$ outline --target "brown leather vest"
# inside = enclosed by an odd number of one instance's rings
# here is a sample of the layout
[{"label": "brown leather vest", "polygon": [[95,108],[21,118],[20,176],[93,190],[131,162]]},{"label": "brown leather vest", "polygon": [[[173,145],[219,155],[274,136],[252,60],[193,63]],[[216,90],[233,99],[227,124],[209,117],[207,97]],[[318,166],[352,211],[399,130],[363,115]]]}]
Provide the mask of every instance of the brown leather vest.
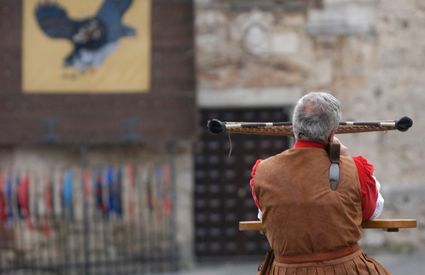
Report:
[{"label": "brown leather vest", "polygon": [[356,243],[361,237],[362,212],[360,186],[356,166],[351,157],[341,156],[340,173],[340,182],[336,191],[331,191],[328,174],[330,162],[326,151],[318,148],[299,148],[297,149],[290,149],[262,161],[257,169],[254,179],[254,188],[263,212],[263,224],[266,236],[271,246],[277,255],[292,255],[309,254],[315,252],[332,250]]}]

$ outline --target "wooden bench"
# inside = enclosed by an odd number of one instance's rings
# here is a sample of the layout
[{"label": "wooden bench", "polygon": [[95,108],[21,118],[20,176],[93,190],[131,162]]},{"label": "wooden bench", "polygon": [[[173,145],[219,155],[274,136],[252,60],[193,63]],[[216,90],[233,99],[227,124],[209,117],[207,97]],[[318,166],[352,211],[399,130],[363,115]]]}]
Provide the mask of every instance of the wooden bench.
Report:
[{"label": "wooden bench", "polygon": [[[377,219],[368,221],[362,223],[362,227],[365,229],[380,229],[384,230],[388,232],[398,232],[400,228],[417,228],[417,223],[416,219]],[[239,221],[239,231],[262,231],[262,225],[261,221]]]}]

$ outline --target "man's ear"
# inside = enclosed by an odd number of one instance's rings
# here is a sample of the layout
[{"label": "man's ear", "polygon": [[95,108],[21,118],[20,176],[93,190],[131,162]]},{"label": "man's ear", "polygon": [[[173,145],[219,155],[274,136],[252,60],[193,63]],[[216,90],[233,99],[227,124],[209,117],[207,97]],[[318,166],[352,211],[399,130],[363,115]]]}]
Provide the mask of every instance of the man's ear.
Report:
[{"label": "man's ear", "polygon": [[335,129],[333,129],[330,134],[328,138],[328,143],[332,143],[333,141],[333,140],[335,133]]}]

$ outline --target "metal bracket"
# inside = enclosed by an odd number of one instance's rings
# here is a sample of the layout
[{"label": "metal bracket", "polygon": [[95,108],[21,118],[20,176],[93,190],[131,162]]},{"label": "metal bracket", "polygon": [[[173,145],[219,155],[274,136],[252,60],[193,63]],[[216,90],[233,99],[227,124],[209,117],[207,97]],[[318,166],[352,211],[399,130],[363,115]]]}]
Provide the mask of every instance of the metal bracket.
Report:
[{"label": "metal bracket", "polygon": [[42,140],[46,143],[53,143],[58,141],[57,126],[59,122],[59,119],[55,117],[49,117],[44,119],[43,118],[43,123],[46,130],[46,133]]}]

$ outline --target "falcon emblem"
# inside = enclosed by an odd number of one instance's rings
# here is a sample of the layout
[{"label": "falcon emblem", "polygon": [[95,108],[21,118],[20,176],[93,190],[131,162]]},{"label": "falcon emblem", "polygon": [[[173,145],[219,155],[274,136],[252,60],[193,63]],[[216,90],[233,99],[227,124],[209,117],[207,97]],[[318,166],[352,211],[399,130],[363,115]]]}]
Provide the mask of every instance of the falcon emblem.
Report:
[{"label": "falcon emblem", "polygon": [[68,39],[73,46],[73,50],[64,59],[64,67],[72,67],[81,72],[85,71],[92,68],[98,68],[109,55],[117,49],[119,40],[126,37],[136,36],[136,32],[134,28],[123,23],[122,19],[134,0],[104,0],[96,14],[91,17],[78,20],[69,17],[65,8],[56,3],[48,2],[39,3],[35,10],[35,17],[41,30],[49,37],[55,39]]}]

